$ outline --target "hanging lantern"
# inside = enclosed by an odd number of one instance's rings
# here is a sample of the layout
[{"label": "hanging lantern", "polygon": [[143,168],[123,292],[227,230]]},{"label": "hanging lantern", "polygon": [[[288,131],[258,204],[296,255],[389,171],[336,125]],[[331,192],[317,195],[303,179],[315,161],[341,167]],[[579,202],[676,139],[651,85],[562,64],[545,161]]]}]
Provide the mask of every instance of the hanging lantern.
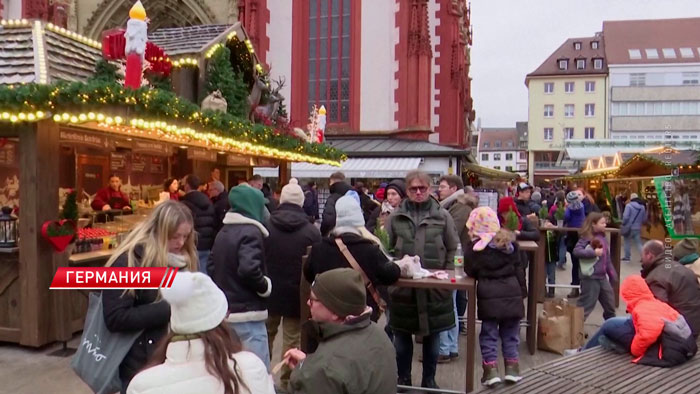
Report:
[{"label": "hanging lantern", "polygon": [[7,248],[12,248],[17,246],[18,234],[17,217],[12,215],[12,208],[6,206],[2,208],[0,215],[0,247]]}]

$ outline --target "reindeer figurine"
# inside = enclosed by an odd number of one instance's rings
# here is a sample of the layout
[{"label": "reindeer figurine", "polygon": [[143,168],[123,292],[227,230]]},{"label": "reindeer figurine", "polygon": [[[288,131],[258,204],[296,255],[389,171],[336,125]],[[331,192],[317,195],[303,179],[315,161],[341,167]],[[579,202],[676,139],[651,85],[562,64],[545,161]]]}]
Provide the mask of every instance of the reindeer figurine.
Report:
[{"label": "reindeer figurine", "polygon": [[278,80],[275,80],[276,87],[271,90],[267,98],[267,103],[263,105],[259,105],[255,110],[255,114],[263,116],[268,119],[275,121],[277,117],[277,112],[279,108],[281,102],[284,101],[285,97],[281,95],[281,90],[284,86],[286,81],[283,76],[280,76]]},{"label": "reindeer figurine", "polygon": [[247,100],[249,111],[248,116],[249,120],[254,121],[254,115],[256,110],[260,103],[263,93],[269,90],[269,87],[265,80],[259,75],[256,74],[254,77],[254,82],[253,87],[249,95]]}]

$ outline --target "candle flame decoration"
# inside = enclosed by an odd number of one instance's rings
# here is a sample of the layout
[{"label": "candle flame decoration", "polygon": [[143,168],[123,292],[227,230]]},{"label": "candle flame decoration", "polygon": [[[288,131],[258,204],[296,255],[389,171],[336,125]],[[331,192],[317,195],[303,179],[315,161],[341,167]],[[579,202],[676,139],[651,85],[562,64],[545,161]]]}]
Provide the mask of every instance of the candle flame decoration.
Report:
[{"label": "candle flame decoration", "polygon": [[142,83],[143,67],[145,60],[146,44],[148,39],[147,34],[147,17],[145,9],[140,0],[138,0],[132,7],[129,13],[130,18],[128,22],[125,34],[126,42],[125,46],[126,60],[125,86],[138,90]]}]

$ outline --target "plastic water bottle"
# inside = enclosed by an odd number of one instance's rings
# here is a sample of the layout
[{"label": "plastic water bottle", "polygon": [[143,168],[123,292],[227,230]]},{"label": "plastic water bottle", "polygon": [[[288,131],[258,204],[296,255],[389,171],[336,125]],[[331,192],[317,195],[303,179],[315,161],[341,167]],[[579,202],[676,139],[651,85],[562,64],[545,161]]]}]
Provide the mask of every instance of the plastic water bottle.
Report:
[{"label": "plastic water bottle", "polygon": [[459,243],[455,252],[454,261],[454,278],[459,279],[464,278],[466,275],[464,269],[464,257],[461,245]]}]

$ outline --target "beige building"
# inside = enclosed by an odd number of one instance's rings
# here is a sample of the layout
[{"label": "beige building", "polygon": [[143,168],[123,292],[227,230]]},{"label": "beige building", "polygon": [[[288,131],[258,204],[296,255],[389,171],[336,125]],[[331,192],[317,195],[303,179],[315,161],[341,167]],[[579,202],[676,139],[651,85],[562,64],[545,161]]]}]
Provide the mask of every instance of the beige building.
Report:
[{"label": "beige building", "polygon": [[593,37],[568,39],[539,67],[526,77],[529,101],[528,134],[529,162],[528,175],[531,183],[566,175],[577,170],[580,163],[571,160],[566,156],[565,144],[567,140],[578,139],[587,139],[591,140],[609,138],[606,127],[606,89],[607,69],[603,39],[600,34]]}]

